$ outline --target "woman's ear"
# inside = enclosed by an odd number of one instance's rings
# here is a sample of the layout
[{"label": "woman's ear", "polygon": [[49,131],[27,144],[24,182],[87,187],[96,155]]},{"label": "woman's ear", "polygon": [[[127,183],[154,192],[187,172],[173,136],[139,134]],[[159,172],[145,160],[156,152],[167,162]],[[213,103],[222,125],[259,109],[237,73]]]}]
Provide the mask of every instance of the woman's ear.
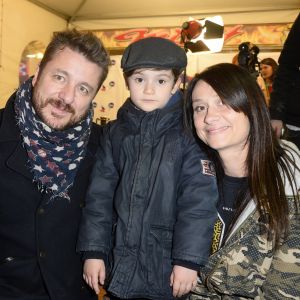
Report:
[{"label": "woman's ear", "polygon": [[179,88],[182,81],[180,76],[179,76],[173,87],[172,91],[171,92],[172,95],[176,93],[176,92]]}]

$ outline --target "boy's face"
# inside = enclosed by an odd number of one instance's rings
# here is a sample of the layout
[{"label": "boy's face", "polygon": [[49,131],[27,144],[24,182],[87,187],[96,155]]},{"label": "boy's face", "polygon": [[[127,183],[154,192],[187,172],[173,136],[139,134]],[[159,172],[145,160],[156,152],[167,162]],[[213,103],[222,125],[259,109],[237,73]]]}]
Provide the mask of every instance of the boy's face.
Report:
[{"label": "boy's face", "polygon": [[177,90],[180,84],[180,79],[174,84],[174,75],[172,70],[143,69],[142,69],[138,69],[127,79],[128,87],[130,92],[130,96],[133,103],[139,108],[146,112],[149,112],[158,109],[163,108],[168,102],[170,98]]}]

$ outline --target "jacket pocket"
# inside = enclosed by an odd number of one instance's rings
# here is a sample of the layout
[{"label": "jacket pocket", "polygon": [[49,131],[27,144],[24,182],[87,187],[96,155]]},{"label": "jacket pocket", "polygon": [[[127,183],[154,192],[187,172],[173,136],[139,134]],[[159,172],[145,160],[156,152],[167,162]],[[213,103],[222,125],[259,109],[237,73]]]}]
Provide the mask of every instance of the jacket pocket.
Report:
[{"label": "jacket pocket", "polygon": [[148,264],[148,281],[150,286],[152,290],[156,292],[157,294],[164,295],[165,299],[170,299],[172,294],[172,290],[170,287],[170,278],[172,270],[172,261],[171,257],[172,243],[173,231],[169,228],[161,226],[152,225],[150,228],[150,232],[148,242],[148,251],[147,256]]},{"label": "jacket pocket", "polygon": [[[0,299],[10,299],[10,296],[15,295],[41,295],[45,293],[44,286],[40,273],[40,270],[36,258],[30,257],[9,257],[1,260],[0,271],[0,293],[3,298]],[[6,296],[7,298],[3,297]]]}]

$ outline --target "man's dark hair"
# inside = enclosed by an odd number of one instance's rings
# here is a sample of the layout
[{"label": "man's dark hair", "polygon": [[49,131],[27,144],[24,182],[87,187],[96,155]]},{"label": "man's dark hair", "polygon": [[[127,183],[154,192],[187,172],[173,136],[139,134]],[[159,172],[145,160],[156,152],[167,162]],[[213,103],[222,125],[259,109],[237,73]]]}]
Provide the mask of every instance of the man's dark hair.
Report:
[{"label": "man's dark hair", "polygon": [[101,78],[100,78],[98,90],[106,78],[108,73],[108,67],[110,63],[109,55],[100,39],[96,35],[91,32],[81,32],[75,29],[73,29],[54,33],[51,41],[48,45],[45,51],[43,58],[40,63],[39,68],[39,72],[41,73],[48,62],[52,60],[54,55],[59,51],[63,50],[66,47],[85,56],[89,61],[98,65],[102,70]]}]

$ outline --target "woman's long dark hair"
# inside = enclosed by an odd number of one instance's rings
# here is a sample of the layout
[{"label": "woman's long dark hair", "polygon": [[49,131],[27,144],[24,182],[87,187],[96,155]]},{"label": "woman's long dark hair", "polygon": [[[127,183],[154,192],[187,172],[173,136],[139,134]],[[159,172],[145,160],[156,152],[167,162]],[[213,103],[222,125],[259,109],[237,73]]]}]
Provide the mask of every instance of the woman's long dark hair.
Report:
[{"label": "woman's long dark hair", "polygon": [[[202,80],[211,86],[226,105],[232,108],[234,111],[243,113],[248,117],[250,125],[250,130],[248,140],[248,154],[246,160],[246,166],[249,192],[244,195],[247,201],[252,197],[256,202],[257,208],[261,216],[267,216],[268,224],[275,240],[275,245],[278,246],[280,238],[286,234],[288,230],[289,220],[288,221],[289,205],[285,193],[284,180],[288,181],[293,189],[295,208],[299,209],[299,195],[297,194],[293,168],[298,168],[286,151],[293,151],[292,149],[284,150],[272,130],[268,109],[265,103],[263,95],[255,79],[245,70],[238,66],[227,63],[222,63],[210,67],[199,74],[196,74],[194,78],[190,83],[186,92],[185,105],[185,124],[196,136],[196,132],[193,120],[192,95],[195,86],[199,80]],[[223,165],[218,152],[205,145],[200,141],[215,164],[218,182],[224,174]],[[237,213],[240,213],[242,207],[237,207]],[[239,205],[242,206],[246,204],[242,200]]]}]

